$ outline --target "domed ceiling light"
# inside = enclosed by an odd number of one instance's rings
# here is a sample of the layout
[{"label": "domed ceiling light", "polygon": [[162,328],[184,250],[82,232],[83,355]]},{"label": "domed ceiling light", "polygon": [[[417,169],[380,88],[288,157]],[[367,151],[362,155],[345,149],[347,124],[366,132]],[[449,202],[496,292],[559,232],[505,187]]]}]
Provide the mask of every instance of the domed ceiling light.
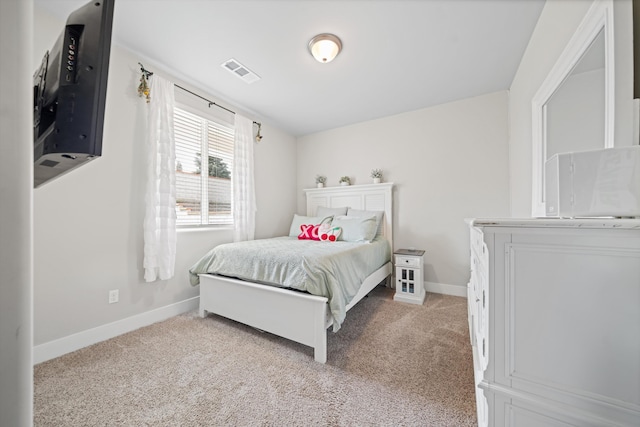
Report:
[{"label": "domed ceiling light", "polygon": [[317,61],[322,63],[326,63],[330,62],[338,55],[342,48],[341,40],[333,34],[324,33],[316,36],[311,39],[308,46],[310,52]]}]

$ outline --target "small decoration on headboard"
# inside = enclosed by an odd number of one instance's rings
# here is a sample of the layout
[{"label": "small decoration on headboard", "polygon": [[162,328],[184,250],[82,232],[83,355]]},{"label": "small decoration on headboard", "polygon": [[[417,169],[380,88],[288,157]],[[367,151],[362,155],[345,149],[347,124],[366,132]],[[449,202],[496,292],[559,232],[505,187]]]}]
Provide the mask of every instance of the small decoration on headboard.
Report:
[{"label": "small decoration on headboard", "polygon": [[349,176],[342,176],[339,180],[339,184],[345,186],[347,186],[351,184],[351,181]]},{"label": "small decoration on headboard", "polygon": [[142,64],[138,63],[141,68],[141,72],[140,83],[137,90],[139,97],[145,97],[148,104],[150,101],[150,88],[148,84],[148,79],[153,73],[146,70]]},{"label": "small decoration on headboard", "polygon": [[376,183],[380,183],[382,179],[382,170],[380,169],[373,169],[371,172],[371,178],[373,178],[373,182]]},{"label": "small decoration on headboard", "polygon": [[320,188],[324,187],[325,184],[327,179],[326,176],[321,175],[317,175],[315,179],[315,181],[317,185],[318,188]]}]

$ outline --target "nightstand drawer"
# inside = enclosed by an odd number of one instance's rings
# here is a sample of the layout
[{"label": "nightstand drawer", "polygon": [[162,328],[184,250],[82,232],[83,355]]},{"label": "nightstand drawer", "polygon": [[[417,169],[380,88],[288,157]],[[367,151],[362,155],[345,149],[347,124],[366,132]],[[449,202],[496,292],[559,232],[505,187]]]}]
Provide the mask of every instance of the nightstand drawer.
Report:
[{"label": "nightstand drawer", "polygon": [[414,257],[396,256],[395,259],[395,263],[397,267],[402,266],[408,267],[419,268],[421,267],[420,262],[421,264],[422,258],[420,257]]}]

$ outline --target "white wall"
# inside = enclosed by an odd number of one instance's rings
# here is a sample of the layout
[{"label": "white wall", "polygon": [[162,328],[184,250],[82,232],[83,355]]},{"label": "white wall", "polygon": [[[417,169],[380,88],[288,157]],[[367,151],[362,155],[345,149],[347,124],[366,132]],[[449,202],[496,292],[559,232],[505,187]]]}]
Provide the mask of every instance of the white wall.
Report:
[{"label": "white wall", "polygon": [[[93,328],[100,328],[195,298],[200,294],[198,288],[190,286],[187,272],[189,267],[214,245],[232,240],[232,230],[179,231],[177,242],[176,276],[169,280],[147,283],[143,279],[143,236],[145,161],[143,117],[145,105],[135,92],[139,81],[139,60],[151,69],[183,85],[187,85],[162,71],[162,64],[146,63],[133,53],[113,44],[110,62],[102,157],[38,188],[34,193],[34,244],[35,248],[34,295],[34,342],[37,348],[54,348],[57,340],[90,333]],[[295,138],[263,123],[263,140],[255,149],[255,162],[258,212],[256,236],[265,237],[285,234],[296,206],[295,189]],[[34,65],[39,63],[44,51],[52,46],[63,24],[36,10]],[[108,305],[108,291],[112,289],[120,289],[120,303]],[[194,87],[203,96],[216,100]]]},{"label": "white wall", "polygon": [[254,147],[255,165],[255,188],[257,201],[256,228],[255,238],[265,238],[288,235],[292,217],[296,209],[296,158],[297,146],[294,138],[279,129],[267,126],[263,123],[261,134],[265,137]]},{"label": "white wall", "polygon": [[414,247],[425,250],[425,280],[430,288],[463,295],[469,273],[469,252],[468,232],[463,218],[509,216],[508,187],[508,167],[507,92],[499,92],[477,97],[340,128],[299,138],[297,158],[298,172],[298,213],[305,213],[305,202],[303,189],[315,186],[314,179],[318,173],[328,177],[328,186],[338,185],[339,176],[350,175],[353,184],[369,184],[371,169],[380,168],[384,170],[384,182],[395,182],[394,201],[394,248]]},{"label": "white wall", "polygon": [[32,0],[2,0],[0,4],[0,56],[5,59],[0,62],[0,156],[2,163],[0,170],[0,426],[30,426],[33,422],[32,313],[32,196],[33,179],[32,88],[31,73],[27,72],[31,64],[33,11]]},{"label": "white wall", "polygon": [[[516,217],[531,217],[532,185],[532,118],[531,101],[583,19],[593,1],[555,0],[546,2],[540,17],[510,88],[509,117],[510,138],[509,143],[511,188],[511,214]],[[633,144],[633,103],[632,98],[633,72],[632,39],[632,13],[630,0],[614,0],[615,82],[615,146],[625,146]]]}]

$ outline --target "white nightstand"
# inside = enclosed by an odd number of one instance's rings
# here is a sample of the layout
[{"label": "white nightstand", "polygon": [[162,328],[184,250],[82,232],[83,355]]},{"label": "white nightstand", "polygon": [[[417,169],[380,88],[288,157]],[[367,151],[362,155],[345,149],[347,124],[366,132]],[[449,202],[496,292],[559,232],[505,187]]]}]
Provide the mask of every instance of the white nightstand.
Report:
[{"label": "white nightstand", "polygon": [[396,292],[393,299],[397,301],[415,304],[423,304],[425,297],[425,292],[423,278],[424,250],[406,249],[401,249],[394,252],[395,259],[396,285]]}]

